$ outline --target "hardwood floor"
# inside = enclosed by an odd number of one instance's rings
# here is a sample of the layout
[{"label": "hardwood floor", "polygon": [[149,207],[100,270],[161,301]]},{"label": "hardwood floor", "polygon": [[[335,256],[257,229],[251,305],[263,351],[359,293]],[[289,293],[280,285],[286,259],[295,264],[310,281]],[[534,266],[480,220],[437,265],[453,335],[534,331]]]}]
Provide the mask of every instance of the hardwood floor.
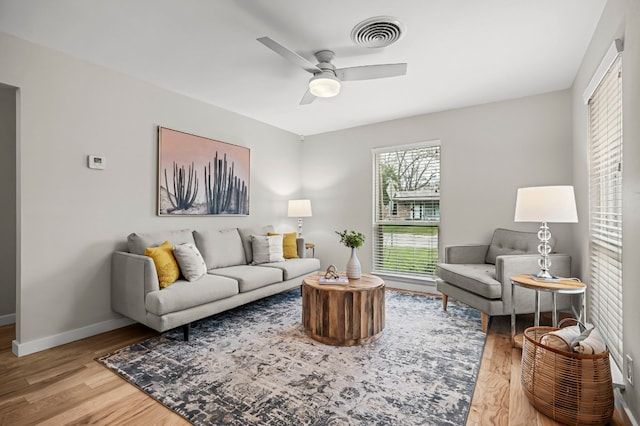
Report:
[{"label": "hardwood floor", "polygon": [[[26,425],[104,424],[115,425],[189,425],[186,421],[143,393],[95,361],[96,357],[155,335],[154,331],[140,325],[134,325],[20,358],[15,357],[11,351],[11,343],[15,335],[15,328],[11,325],[0,327],[0,425],[20,426]],[[468,418],[467,425],[554,425],[558,424],[536,411],[529,403],[520,387],[520,350],[511,348],[508,317],[493,318],[490,324],[482,362]],[[612,425],[625,425],[617,410]]]},{"label": "hardwood floor", "polygon": [[[540,413],[530,404],[521,386],[520,380],[521,368],[521,349],[511,347],[510,328],[510,316],[491,317],[481,365],[466,425],[470,426],[481,425],[507,425],[548,426],[561,424]],[[533,315],[519,315],[517,327],[519,331],[533,324]],[[631,425],[624,421],[620,412],[617,408],[610,425],[614,426]],[[543,316],[540,324],[551,324],[550,318]]]},{"label": "hardwood floor", "polygon": [[11,352],[11,341],[15,335],[14,326],[0,327],[0,425],[22,426],[26,425],[103,424],[116,425],[157,424],[176,425],[189,423],[93,360],[99,356],[155,335],[154,331],[139,325],[134,325],[20,358],[15,357]]}]

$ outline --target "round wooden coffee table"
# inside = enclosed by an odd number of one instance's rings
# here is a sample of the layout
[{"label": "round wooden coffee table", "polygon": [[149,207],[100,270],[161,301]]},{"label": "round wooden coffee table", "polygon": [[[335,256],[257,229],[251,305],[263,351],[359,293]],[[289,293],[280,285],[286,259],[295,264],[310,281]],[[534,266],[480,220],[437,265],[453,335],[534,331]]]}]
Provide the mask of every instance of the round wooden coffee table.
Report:
[{"label": "round wooden coffee table", "polygon": [[360,345],[372,342],[379,338],[385,326],[385,284],[381,278],[368,274],[363,274],[359,280],[350,280],[348,284],[320,284],[319,280],[322,274],[316,274],[305,277],[302,286],[302,320],[305,331],[309,336],[318,341],[329,345],[344,346]]}]

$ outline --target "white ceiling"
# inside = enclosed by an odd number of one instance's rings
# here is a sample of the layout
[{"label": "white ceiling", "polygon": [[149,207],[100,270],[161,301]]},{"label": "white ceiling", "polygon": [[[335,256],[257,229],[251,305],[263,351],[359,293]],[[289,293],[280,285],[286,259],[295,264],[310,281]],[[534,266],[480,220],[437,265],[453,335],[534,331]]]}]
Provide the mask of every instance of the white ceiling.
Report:
[{"label": "white ceiling", "polygon": [[[399,118],[564,89],[570,86],[607,0],[325,0],[321,1],[291,0],[0,0],[0,31],[88,60],[300,135],[309,135]],[[255,40],[262,36],[269,36],[314,63],[313,52],[328,48],[337,52],[333,63],[338,67],[404,62],[408,63],[407,76],[376,80],[344,82],[340,95],[303,106],[298,104],[307,87],[310,74],[290,63]],[[357,48],[350,38],[351,28],[361,20],[380,15],[395,16],[405,25],[406,32],[398,42],[384,49]]]}]

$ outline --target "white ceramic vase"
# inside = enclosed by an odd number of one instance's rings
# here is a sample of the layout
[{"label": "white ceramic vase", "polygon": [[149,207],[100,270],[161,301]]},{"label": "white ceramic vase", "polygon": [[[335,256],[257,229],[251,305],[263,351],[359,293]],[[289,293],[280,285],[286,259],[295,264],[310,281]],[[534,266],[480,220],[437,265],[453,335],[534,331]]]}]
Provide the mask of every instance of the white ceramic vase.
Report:
[{"label": "white ceramic vase", "polygon": [[357,249],[352,247],[351,256],[347,263],[347,267],[346,274],[349,279],[361,279],[361,266],[359,260],[357,256]]}]

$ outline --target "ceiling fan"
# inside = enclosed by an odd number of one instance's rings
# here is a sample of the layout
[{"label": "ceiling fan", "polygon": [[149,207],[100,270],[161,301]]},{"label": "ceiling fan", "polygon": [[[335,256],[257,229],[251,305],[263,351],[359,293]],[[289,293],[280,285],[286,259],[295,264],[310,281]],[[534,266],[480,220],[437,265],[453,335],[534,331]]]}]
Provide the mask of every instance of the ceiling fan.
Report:
[{"label": "ceiling fan", "polygon": [[308,89],[300,101],[301,105],[309,104],[314,101],[316,97],[332,97],[339,94],[342,81],[366,80],[406,75],[407,63],[370,65],[342,68],[337,68],[330,62],[334,57],[334,52],[330,50],[320,50],[314,54],[318,62],[316,66],[301,56],[268,37],[261,37],[256,39],[261,43],[286,59],[302,68],[313,75],[309,81]]}]

